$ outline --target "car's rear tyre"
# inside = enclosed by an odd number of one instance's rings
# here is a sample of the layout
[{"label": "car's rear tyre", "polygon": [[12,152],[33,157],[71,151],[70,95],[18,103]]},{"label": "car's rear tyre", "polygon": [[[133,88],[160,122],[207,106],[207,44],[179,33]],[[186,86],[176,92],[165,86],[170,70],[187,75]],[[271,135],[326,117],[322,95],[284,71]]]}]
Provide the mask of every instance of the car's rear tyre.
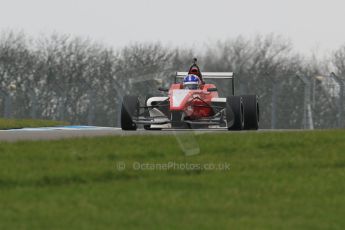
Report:
[{"label": "car's rear tyre", "polygon": [[228,130],[242,130],[244,126],[244,111],[242,97],[240,96],[228,96],[226,102],[226,114],[227,126]]},{"label": "car's rear tyre", "polygon": [[243,98],[244,115],[244,129],[247,130],[257,130],[259,127],[259,107],[258,96],[256,95],[245,95],[241,97]]},{"label": "car's rear tyre", "polygon": [[121,128],[124,130],[135,130],[137,129],[137,125],[133,122],[133,117],[137,116],[138,114],[139,104],[139,100],[138,96],[126,95],[123,99],[121,111]]}]

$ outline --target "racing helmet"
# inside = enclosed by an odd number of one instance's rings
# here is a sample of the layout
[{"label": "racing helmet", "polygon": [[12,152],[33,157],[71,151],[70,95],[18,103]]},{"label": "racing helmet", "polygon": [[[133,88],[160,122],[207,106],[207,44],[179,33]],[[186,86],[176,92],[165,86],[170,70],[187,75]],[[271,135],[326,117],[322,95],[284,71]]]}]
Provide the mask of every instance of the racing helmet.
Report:
[{"label": "racing helmet", "polygon": [[183,81],[183,88],[186,89],[199,89],[200,81],[199,77],[193,74],[190,74],[186,76]]}]

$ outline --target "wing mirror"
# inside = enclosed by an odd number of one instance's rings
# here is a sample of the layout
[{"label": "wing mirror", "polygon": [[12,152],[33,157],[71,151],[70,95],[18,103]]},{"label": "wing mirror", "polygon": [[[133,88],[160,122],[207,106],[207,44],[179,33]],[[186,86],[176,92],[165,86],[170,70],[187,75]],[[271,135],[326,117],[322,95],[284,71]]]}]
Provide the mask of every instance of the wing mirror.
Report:
[{"label": "wing mirror", "polygon": [[207,91],[209,92],[213,92],[217,91],[217,88],[208,88]]},{"label": "wing mirror", "polygon": [[164,92],[168,92],[170,90],[167,88],[159,87],[158,90]]}]

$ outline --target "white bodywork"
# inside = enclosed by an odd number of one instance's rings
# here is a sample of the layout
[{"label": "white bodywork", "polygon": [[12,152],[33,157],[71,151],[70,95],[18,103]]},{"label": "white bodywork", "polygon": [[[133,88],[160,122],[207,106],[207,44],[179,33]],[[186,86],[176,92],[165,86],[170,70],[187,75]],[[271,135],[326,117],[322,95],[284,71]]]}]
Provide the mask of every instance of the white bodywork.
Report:
[{"label": "white bodywork", "polygon": [[159,101],[159,102],[167,100],[169,97],[152,97],[148,99],[146,105],[147,106],[152,106],[152,102],[156,102]]},{"label": "white bodywork", "polygon": [[171,106],[175,107],[179,107],[184,99],[188,94],[190,90],[186,89],[176,89],[174,90],[173,91],[172,99],[173,105]]},{"label": "white bodywork", "polygon": [[212,102],[225,103],[226,103],[226,98],[212,98],[211,101]]},{"label": "white bodywork", "polygon": [[[152,102],[160,102],[164,101],[168,99],[168,97],[152,97],[147,100],[146,106],[152,106]],[[166,115],[159,110],[160,109],[154,108],[149,111],[150,117],[163,116],[165,116]],[[151,128],[171,128],[171,124],[169,122],[168,124],[158,125],[151,125]],[[154,121],[165,122],[163,121],[168,121],[171,119],[167,117],[165,118],[154,118]]]}]

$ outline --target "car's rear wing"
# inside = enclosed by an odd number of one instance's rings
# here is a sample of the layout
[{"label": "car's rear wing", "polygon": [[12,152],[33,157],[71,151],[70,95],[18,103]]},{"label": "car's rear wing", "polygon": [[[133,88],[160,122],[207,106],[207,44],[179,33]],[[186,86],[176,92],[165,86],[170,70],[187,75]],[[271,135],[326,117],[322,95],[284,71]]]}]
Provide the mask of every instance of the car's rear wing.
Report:
[{"label": "car's rear wing", "polygon": [[[206,79],[231,79],[232,81],[232,94],[235,95],[235,82],[234,84],[235,74],[232,72],[202,72],[202,76],[203,80]],[[183,78],[188,75],[188,72],[176,72],[175,79],[175,83],[177,83],[177,78]]]},{"label": "car's rear wing", "polygon": [[[203,72],[202,75],[203,79],[233,79],[234,77],[234,73],[232,72]],[[182,78],[189,74],[187,73],[189,72],[177,72],[176,75],[177,78]]]}]

